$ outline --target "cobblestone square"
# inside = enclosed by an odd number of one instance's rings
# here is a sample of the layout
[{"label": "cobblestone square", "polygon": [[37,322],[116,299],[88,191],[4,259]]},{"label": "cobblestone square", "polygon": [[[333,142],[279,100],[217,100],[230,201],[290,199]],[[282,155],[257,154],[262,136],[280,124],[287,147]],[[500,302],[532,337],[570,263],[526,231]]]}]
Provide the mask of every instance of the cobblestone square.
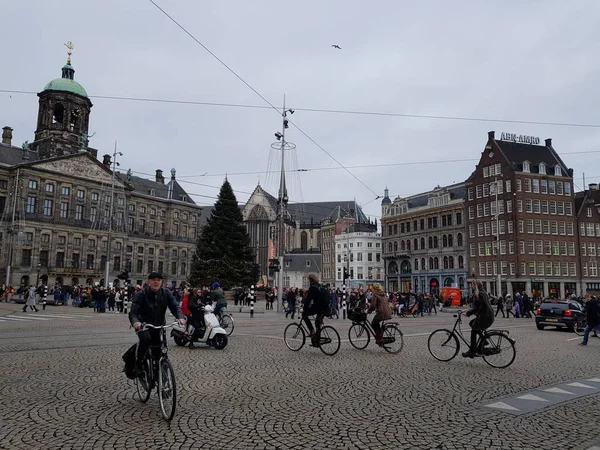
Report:
[{"label": "cobblestone square", "polygon": [[398,319],[406,338],[403,352],[392,356],[372,344],[362,351],[354,350],[347,341],[348,320],[326,320],[339,331],[343,343],[339,353],[331,358],[307,345],[300,352],[290,352],[282,340],[284,328],[291,320],[271,310],[251,317],[234,312],[236,327],[227,347],[221,351],[210,348],[183,349],[168,341],[177,379],[178,399],[176,415],[169,425],[162,420],[155,391],[147,405],[136,400],[135,385],[123,375],[121,355],[136,338],[123,314],[94,314],[92,310],[67,307],[50,307],[37,313],[21,313],[18,304],[0,304],[0,351],[4,365],[0,381],[0,449],[148,449],[152,448],[275,449],[587,449],[600,441],[600,424],[597,419],[600,397],[598,388],[574,399],[546,405],[521,415],[486,406],[491,403],[534,400],[530,396],[548,388],[551,396],[560,395],[551,388],[571,384],[574,390],[600,377],[600,340],[592,339],[587,348],[578,346],[579,339],[572,333],[550,330],[538,331],[531,319],[497,319],[494,327],[508,329],[517,342],[517,360],[506,370],[492,369],[480,359],[466,360],[459,357],[448,363],[437,362],[427,351],[427,336],[434,329],[453,326],[452,314]]}]

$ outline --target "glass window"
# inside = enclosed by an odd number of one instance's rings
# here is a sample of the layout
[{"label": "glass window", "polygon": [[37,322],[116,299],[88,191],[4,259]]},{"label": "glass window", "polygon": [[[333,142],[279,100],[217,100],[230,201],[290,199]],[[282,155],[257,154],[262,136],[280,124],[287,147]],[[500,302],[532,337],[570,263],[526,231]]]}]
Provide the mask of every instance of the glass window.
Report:
[{"label": "glass window", "polygon": [[49,199],[45,199],[44,202],[44,215],[47,216],[52,216],[53,212],[53,200]]},{"label": "glass window", "polygon": [[80,199],[84,199],[85,197],[85,191],[81,189],[78,189],[76,195],[77,198]]},{"label": "glass window", "polygon": [[60,217],[63,218],[68,218],[69,206],[69,202],[67,201],[61,201],[60,206]]},{"label": "glass window", "polygon": [[45,187],[45,191],[49,193],[53,193],[55,190],[55,185],[51,183],[46,183]]}]

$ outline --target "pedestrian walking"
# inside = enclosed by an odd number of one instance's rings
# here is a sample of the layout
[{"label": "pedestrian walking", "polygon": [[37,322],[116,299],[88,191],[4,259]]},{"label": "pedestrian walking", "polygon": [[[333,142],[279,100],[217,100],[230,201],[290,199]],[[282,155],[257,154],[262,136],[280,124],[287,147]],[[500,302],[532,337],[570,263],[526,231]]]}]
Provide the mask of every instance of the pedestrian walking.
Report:
[{"label": "pedestrian walking", "polygon": [[497,300],[497,309],[495,315],[496,318],[501,311],[502,314],[502,318],[505,318],[504,307],[504,298],[501,296],[499,296]]},{"label": "pedestrian walking", "polygon": [[36,306],[36,291],[35,287],[31,286],[30,286],[29,290],[25,291],[26,298],[26,302],[22,310],[22,312],[26,312],[28,305],[32,311],[38,312],[38,310]]}]

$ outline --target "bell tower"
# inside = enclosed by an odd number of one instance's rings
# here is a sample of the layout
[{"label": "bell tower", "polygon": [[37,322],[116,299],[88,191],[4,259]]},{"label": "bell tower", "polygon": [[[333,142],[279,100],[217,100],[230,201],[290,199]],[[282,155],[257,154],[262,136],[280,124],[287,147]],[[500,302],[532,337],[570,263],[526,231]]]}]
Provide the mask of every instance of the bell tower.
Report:
[{"label": "bell tower", "polygon": [[84,87],[73,79],[75,71],[71,64],[71,59],[73,44],[69,42],[66,45],[68,49],[67,63],[63,66],[61,77],[53,80],[47,84],[42,92],[38,93],[39,101],[37,128],[35,132],[35,141],[31,144],[32,148],[38,152],[40,159],[45,159],[85,151],[96,152],[88,148],[89,137],[88,133],[90,111],[93,106]]}]

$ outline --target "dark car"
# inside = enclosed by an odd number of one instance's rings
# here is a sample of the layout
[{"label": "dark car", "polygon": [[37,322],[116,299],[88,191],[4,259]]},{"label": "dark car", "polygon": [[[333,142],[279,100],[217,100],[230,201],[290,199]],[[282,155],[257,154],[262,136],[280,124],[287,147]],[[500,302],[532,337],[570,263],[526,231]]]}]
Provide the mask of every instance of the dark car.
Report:
[{"label": "dark car", "polygon": [[539,330],[543,330],[545,326],[551,326],[559,328],[566,328],[570,331],[574,331],[575,324],[584,318],[585,314],[580,304],[576,301],[564,300],[544,300],[539,306],[536,311],[536,325]]}]

